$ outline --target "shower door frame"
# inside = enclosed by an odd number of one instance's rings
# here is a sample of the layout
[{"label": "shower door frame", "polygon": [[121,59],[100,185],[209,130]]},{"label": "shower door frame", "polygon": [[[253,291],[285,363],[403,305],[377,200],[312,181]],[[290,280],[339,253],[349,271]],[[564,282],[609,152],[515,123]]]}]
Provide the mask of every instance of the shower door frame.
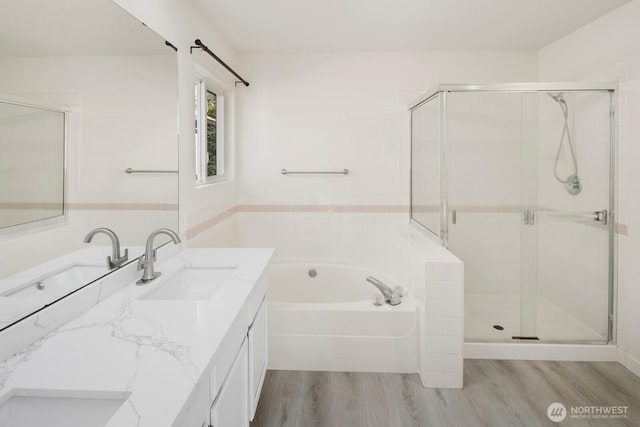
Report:
[{"label": "shower door frame", "polygon": [[[617,139],[616,126],[618,86],[618,82],[521,82],[519,83],[455,84],[441,84],[425,92],[411,103],[408,108],[410,112],[426,103],[439,95],[440,111],[440,142],[440,189],[441,193],[440,208],[440,242],[447,249],[449,245],[449,238],[448,157],[449,148],[448,131],[448,113],[449,97],[451,93],[476,92],[497,92],[530,93],[561,92],[608,92],[610,96],[610,121],[609,158],[609,192],[608,251],[608,314],[607,343],[616,343],[615,328],[616,321],[615,314],[617,309],[616,298],[616,246],[615,227],[617,216],[615,205],[617,158]],[[409,222],[432,234],[432,232],[411,217]],[[590,343],[580,340],[562,340],[563,343]],[[410,191],[410,216],[413,203],[411,189]],[[410,161],[410,177],[413,177],[412,164]]]}]

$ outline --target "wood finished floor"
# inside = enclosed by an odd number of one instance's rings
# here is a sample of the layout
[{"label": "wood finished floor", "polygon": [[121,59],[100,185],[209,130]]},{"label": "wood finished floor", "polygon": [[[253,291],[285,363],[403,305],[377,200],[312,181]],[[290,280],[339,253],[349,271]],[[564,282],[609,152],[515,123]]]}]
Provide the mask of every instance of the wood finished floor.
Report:
[{"label": "wood finished floor", "polygon": [[[280,426],[303,427],[311,426],[350,427],[459,426],[463,427],[484,426],[600,426],[640,426],[640,379],[615,362],[562,362],[465,360],[464,390],[423,389],[417,374],[393,374],[283,371],[268,371],[256,415],[251,427],[271,427]],[[567,419],[559,423],[552,423],[546,416],[548,405],[558,401],[566,406],[628,406],[627,419]]]}]

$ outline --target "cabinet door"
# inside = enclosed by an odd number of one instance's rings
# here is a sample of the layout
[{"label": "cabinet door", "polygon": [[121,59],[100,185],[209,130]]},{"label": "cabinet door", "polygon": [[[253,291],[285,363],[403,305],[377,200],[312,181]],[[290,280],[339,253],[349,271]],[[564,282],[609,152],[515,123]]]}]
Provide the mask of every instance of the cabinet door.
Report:
[{"label": "cabinet door", "polygon": [[248,347],[247,340],[245,339],[224,383],[211,408],[211,416],[210,423],[212,427],[249,427],[248,410]]},{"label": "cabinet door", "polygon": [[250,419],[253,420],[267,369],[267,339],[268,335],[267,326],[267,321],[266,298],[262,303],[251,326],[250,326],[248,335],[249,339],[249,400]]}]

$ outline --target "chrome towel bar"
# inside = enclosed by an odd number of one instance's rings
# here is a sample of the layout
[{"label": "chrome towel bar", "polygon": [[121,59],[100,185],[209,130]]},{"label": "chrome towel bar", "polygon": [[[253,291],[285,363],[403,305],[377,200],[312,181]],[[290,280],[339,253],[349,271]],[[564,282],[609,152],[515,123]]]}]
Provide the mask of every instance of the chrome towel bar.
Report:
[{"label": "chrome towel bar", "polygon": [[131,168],[128,168],[124,171],[128,174],[141,173],[156,173],[160,174],[165,173],[178,173],[178,171],[176,170],[135,170]]},{"label": "chrome towel bar", "polygon": [[281,169],[281,174],[285,175],[290,174],[312,174],[333,175],[347,175],[349,174],[349,170],[345,168],[341,171],[290,171],[286,169]]}]

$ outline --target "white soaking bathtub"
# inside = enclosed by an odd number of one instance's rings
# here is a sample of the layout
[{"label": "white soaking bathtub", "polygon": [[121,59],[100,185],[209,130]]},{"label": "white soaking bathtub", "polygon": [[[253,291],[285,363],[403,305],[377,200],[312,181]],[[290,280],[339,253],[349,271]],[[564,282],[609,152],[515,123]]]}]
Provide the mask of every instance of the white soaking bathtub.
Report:
[{"label": "white soaking bathtub", "polygon": [[[409,294],[402,299],[402,303],[396,306],[385,304],[378,306],[373,305],[373,295],[380,292],[365,280],[370,276],[376,277],[392,287],[399,285],[393,278],[362,267],[337,264],[291,263],[276,263],[271,266],[269,273],[268,308],[269,330],[269,369],[292,370],[413,373],[418,371],[418,334],[416,305]],[[314,278],[308,274],[312,268],[318,273]]]}]

